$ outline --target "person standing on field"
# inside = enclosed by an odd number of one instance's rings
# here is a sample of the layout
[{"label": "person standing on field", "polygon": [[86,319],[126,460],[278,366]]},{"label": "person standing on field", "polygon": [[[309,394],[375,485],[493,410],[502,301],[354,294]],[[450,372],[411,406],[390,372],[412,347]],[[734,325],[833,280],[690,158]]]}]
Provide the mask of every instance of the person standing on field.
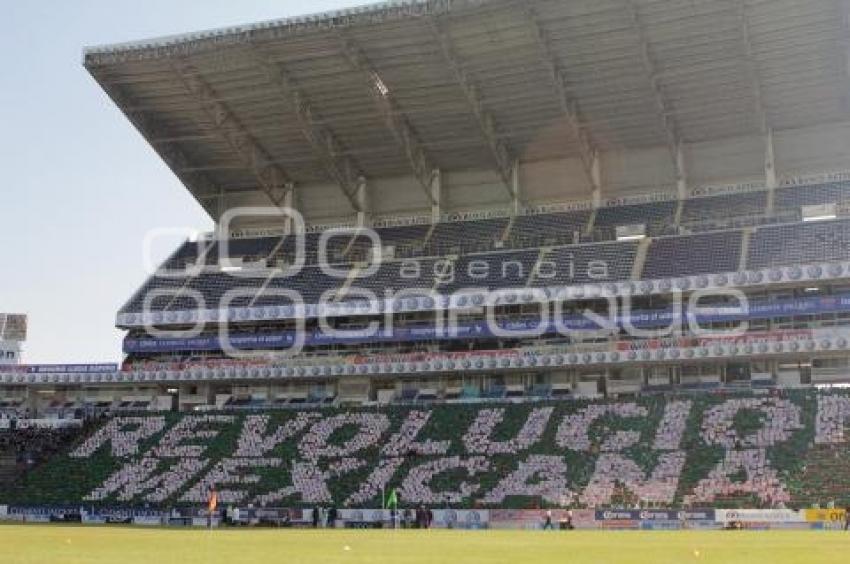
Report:
[{"label": "person standing on field", "polygon": [[547,510],[545,514],[545,521],[543,526],[543,530],[552,530],[554,529],[552,521],[552,512],[551,510]]}]

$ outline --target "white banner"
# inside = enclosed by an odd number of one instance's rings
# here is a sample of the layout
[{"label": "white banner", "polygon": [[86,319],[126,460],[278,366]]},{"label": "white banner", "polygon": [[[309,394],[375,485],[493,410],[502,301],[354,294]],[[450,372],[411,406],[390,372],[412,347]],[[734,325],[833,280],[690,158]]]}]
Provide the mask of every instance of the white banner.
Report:
[{"label": "white banner", "polygon": [[788,509],[741,509],[729,510],[719,509],[715,511],[715,520],[720,523],[738,522],[745,523],[796,523],[805,522],[805,517],[802,512]]}]

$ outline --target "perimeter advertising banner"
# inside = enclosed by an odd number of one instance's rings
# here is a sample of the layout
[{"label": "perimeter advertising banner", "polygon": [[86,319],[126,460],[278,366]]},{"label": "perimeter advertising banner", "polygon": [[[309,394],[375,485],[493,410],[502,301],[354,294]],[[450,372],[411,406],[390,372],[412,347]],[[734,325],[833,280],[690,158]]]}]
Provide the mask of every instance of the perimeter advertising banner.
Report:
[{"label": "perimeter advertising banner", "polygon": [[715,521],[715,509],[669,510],[657,510],[645,509],[643,510],[597,510],[594,517],[597,521],[620,520],[649,521]]},{"label": "perimeter advertising banner", "polygon": [[[490,510],[468,510],[434,509],[432,527],[437,528],[470,529],[480,529],[487,528],[490,520]],[[350,526],[367,528],[371,525],[380,523],[390,527],[391,511],[386,509],[343,509],[339,511],[339,519]],[[401,525],[403,518],[401,509],[396,515],[397,525]]]},{"label": "perimeter advertising banner", "polygon": [[714,509],[662,510],[627,510],[597,510],[594,515],[597,526],[604,529],[634,529],[673,530],[685,528],[716,528],[716,517]]},{"label": "perimeter advertising banner", "polygon": [[803,509],[804,521],[811,523],[819,522],[828,523],[843,523],[846,516],[846,509]]},{"label": "perimeter advertising banner", "polygon": [[733,510],[723,509],[719,509],[715,511],[716,521],[722,523],[736,522],[739,523],[753,523],[776,524],[801,523],[806,522],[805,516],[803,512],[789,509],[737,509]]},{"label": "perimeter advertising banner", "polygon": [[[541,529],[546,521],[546,510],[525,510],[495,509],[489,511],[489,522],[490,528],[501,529]],[[591,510],[573,510],[551,509],[553,526],[557,527],[571,515],[573,527],[581,529],[596,528],[595,512]]]},{"label": "perimeter advertising banner", "polygon": [[[746,529],[842,529],[846,513],[844,509],[808,509],[800,511],[780,509],[751,509],[629,510],[573,510],[553,509],[550,514],[555,529],[570,516],[575,529],[644,530],[717,529],[732,523]],[[63,519],[70,515],[79,515],[83,524],[130,523],[142,525],[178,524],[205,527],[207,523],[206,510],[200,509],[183,513],[180,519],[168,519],[169,513],[141,508],[101,508],[88,510],[82,507],[24,507],[0,505],[0,521],[37,522],[49,522]],[[547,510],[510,510],[506,509],[476,510],[434,509],[432,526],[436,528],[471,529],[542,529],[546,519]],[[263,520],[280,521],[285,515],[287,524],[295,526],[310,526],[310,510],[269,508],[259,509],[245,508],[242,521]],[[389,527],[391,511],[379,509],[340,509],[338,527],[350,525],[368,528],[378,525]],[[214,527],[219,524],[216,517]]]},{"label": "perimeter advertising banner", "polygon": [[[311,346],[381,342],[488,339],[494,336],[493,328],[485,321],[459,322],[450,332],[433,324],[425,324],[387,328],[375,331],[346,331],[342,334],[330,335],[318,329],[309,331],[304,335],[304,344]],[[814,315],[825,313],[850,312],[850,294],[770,301],[753,299],[748,305],[747,311],[734,312],[726,308],[703,308],[693,317],[700,323],[765,319],[788,315]],[[123,349],[125,353],[141,353],[222,350],[222,343],[219,336],[201,336],[192,338],[124,338]],[[237,349],[265,348],[272,349],[287,349],[297,340],[294,332],[276,332],[265,334],[235,333],[228,335],[229,345]],[[680,317],[668,309],[624,311],[615,318],[619,327],[627,322],[641,329],[666,327]],[[542,331],[546,334],[556,334],[564,328],[570,331],[598,330],[600,326],[595,320],[579,315],[567,315],[557,324],[551,319]],[[778,335],[790,338],[810,339],[811,330],[796,331],[751,333],[726,339],[726,342],[749,343],[771,339]],[[520,318],[498,323],[502,331],[521,333],[540,328],[541,322],[536,318]],[[634,346],[630,340],[617,344],[618,350],[627,350]],[[707,338],[698,343],[703,346],[722,341],[717,338]],[[829,328],[831,337],[841,329]],[[679,346],[691,346],[683,342]]]},{"label": "perimeter advertising banner", "polygon": [[34,365],[23,365],[3,367],[2,372],[28,374],[106,374],[118,372],[119,367],[117,363],[101,363],[99,364],[78,364]]}]

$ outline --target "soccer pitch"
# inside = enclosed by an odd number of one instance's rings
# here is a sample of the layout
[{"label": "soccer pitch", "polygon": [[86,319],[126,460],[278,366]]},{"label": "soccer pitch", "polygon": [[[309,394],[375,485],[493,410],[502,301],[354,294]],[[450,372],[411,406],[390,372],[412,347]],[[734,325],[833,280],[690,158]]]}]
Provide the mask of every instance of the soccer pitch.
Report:
[{"label": "soccer pitch", "polygon": [[677,563],[757,564],[761,563],[844,562],[850,549],[850,533],[836,532],[765,531],[621,532],[589,531],[554,532],[532,531],[479,531],[249,530],[180,530],[36,525],[22,526],[0,526],[0,561],[4,564],[156,564],[182,563],[215,564],[221,563],[354,564],[412,564],[446,562],[455,564],[530,563],[554,562],[599,564],[610,563],[670,564]]}]

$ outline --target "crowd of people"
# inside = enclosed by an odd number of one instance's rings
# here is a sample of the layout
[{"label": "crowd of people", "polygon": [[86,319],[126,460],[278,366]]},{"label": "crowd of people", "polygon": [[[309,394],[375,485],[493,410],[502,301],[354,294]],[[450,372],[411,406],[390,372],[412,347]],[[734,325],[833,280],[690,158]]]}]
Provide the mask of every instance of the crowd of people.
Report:
[{"label": "crowd of people", "polygon": [[17,465],[29,468],[45,461],[61,450],[78,436],[81,431],[79,427],[50,428],[29,427],[25,428],[11,428],[0,432],[0,454],[9,454],[14,455]]},{"label": "crowd of people", "polygon": [[[22,429],[0,435],[0,449],[13,452],[32,464],[68,447],[70,457],[56,457],[56,464],[72,469],[90,468],[98,486],[69,496],[69,501],[189,505],[202,502],[209,487],[220,487],[221,503],[275,507],[295,503],[306,506],[375,507],[390,487],[397,488],[400,499],[411,507],[547,506],[608,507],[632,498],[663,507],[683,503],[694,506],[732,502],[769,507],[795,502],[808,503],[820,483],[810,479],[822,458],[804,459],[816,445],[843,441],[850,405],[847,394],[799,393],[799,397],[774,395],[700,398],[642,398],[635,400],[527,405],[440,406],[430,409],[416,408],[306,410],[275,413],[120,416],[106,420],[78,443],[74,431]],[[32,483],[20,496],[35,503],[47,498]],[[115,459],[114,466],[102,464],[102,458]],[[844,504],[842,491],[832,496]]]}]

